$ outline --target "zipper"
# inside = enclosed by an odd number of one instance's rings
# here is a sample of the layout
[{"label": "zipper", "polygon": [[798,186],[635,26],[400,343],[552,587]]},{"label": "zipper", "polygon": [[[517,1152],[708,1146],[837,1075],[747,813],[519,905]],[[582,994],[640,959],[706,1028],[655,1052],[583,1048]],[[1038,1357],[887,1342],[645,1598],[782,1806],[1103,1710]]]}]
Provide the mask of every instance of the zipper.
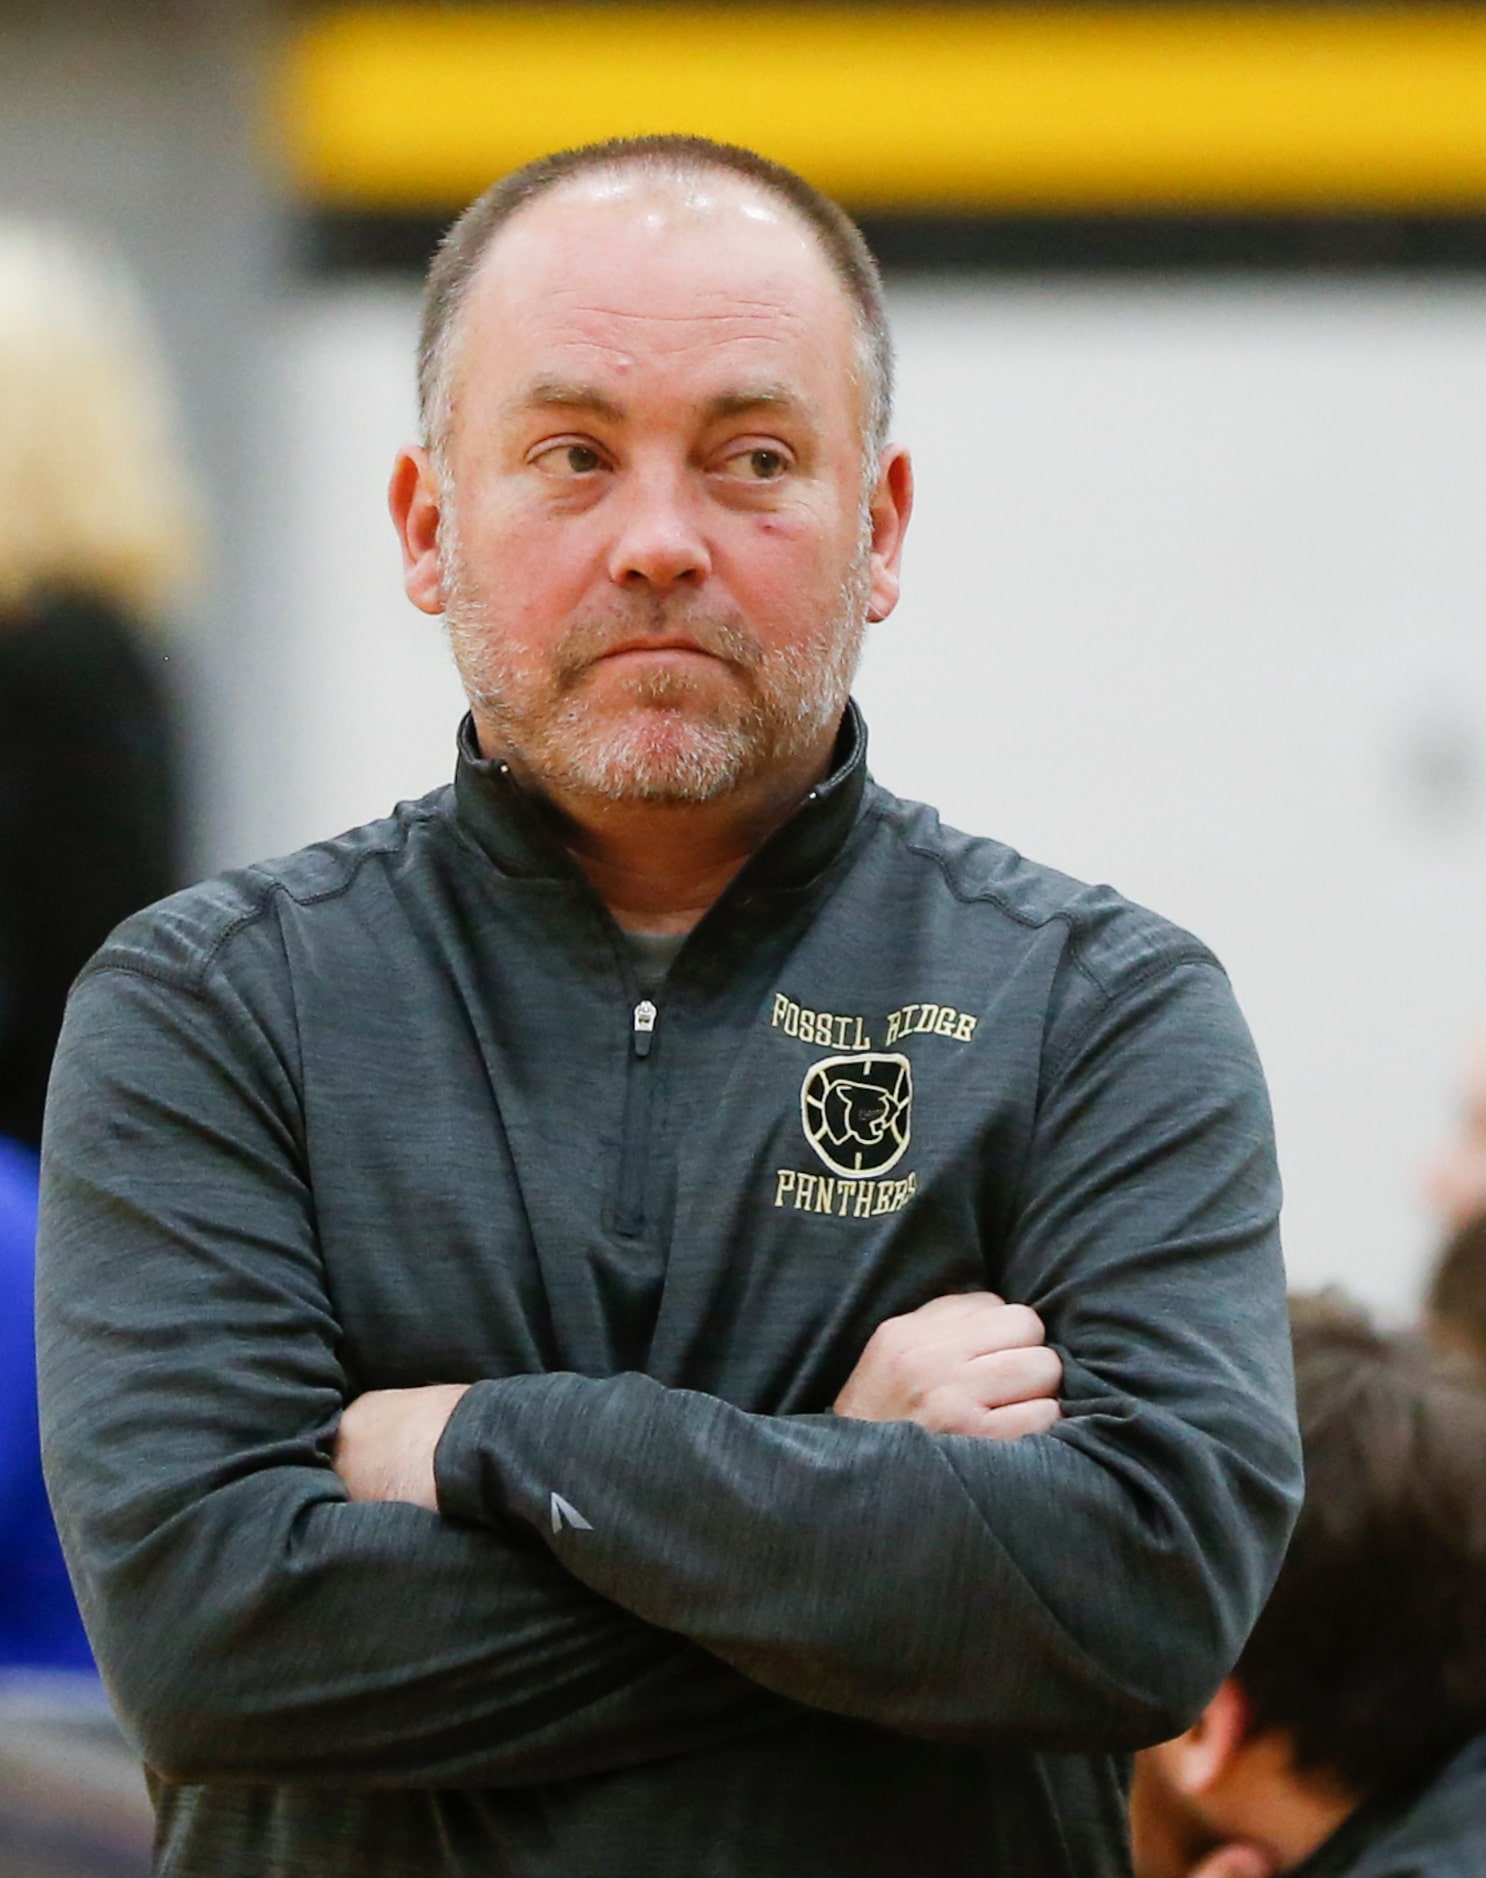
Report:
[{"label": "zipper", "polygon": [[656,1003],[644,996],[631,1009],[631,1048],[626,1081],[619,1187],[614,1216],[614,1229],[626,1238],[642,1238],[646,1227],[645,1204],[649,1148],[652,1072],[648,1063],[654,1044],[659,1014]]}]

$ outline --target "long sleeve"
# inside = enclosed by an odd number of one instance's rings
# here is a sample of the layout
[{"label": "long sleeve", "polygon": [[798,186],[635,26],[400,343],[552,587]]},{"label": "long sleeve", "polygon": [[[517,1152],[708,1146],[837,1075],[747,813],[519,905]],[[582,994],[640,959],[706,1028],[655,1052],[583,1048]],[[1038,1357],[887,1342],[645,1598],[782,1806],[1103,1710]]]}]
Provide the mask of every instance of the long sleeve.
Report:
[{"label": "long sleeve", "polygon": [[245,1008],[135,970],[92,970],[75,993],[59,1053],[48,1117],[39,1264],[39,1345],[45,1461],[58,1521],[99,1662],[123,1718],[152,1766],[177,1780],[403,1785],[506,1785],[624,1766],[763,1727],[789,1710],[710,1655],[641,1621],[581,1584],[519,1525],[459,1526],[406,1505],[350,1505],[328,1457],[344,1394],[336,1311],[319,1254],[292,1075]]},{"label": "long sleeve", "polygon": [[1276,1221],[1279,1197],[1267,1100],[1249,1039],[1220,971],[1191,960],[1138,976],[1048,1054],[1036,1127],[990,1277],[1006,1294],[1039,1308],[1066,1363],[1066,1419],[1050,1434],[1005,1444],[822,1416],[769,1418],[641,1377],[522,1376],[476,1384],[455,1411],[436,1458],[442,1509],[471,1522],[523,1517],[579,1579],[637,1615],[694,1640],[772,1689],[818,1707],[933,1736],[1105,1748],[1130,1747],[1178,1730],[1231,1665],[1276,1571],[1298,1499],[1299,1478]]}]

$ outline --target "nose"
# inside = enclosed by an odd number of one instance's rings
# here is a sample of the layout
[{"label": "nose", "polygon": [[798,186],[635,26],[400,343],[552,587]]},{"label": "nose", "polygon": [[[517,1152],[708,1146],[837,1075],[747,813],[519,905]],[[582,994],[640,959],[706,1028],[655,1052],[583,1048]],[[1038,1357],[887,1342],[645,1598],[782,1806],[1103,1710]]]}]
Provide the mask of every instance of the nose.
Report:
[{"label": "nose", "polygon": [[700,586],[711,572],[711,555],[701,526],[696,494],[688,489],[685,473],[657,466],[648,470],[633,470],[616,510],[619,525],[610,553],[609,574],[615,584],[630,588],[649,588],[663,593],[681,586]]}]

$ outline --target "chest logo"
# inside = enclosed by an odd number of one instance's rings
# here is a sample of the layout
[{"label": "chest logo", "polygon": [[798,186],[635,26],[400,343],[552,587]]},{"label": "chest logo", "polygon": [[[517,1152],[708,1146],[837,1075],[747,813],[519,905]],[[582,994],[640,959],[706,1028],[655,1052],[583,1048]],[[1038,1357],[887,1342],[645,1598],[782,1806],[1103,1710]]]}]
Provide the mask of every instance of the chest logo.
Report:
[{"label": "chest logo", "polygon": [[908,1058],[902,1054],[870,1053],[821,1059],[810,1068],[800,1089],[803,1132],[816,1154],[832,1173],[849,1179],[882,1174],[893,1167],[908,1149],[911,1131],[912,1075]]}]

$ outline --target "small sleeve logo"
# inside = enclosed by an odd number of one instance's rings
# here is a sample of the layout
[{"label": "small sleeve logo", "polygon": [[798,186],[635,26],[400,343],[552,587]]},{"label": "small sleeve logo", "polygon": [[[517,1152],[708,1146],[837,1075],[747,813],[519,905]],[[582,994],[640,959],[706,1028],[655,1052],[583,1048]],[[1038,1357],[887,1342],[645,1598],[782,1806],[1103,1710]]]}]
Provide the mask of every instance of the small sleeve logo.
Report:
[{"label": "small sleeve logo", "polygon": [[817,1156],[832,1173],[849,1179],[880,1175],[893,1167],[908,1148],[911,1134],[912,1073],[908,1058],[902,1054],[869,1053],[821,1059],[808,1070],[801,1089],[802,1130]]},{"label": "small sleeve logo", "polygon": [[557,1533],[567,1527],[577,1530],[592,1530],[590,1522],[562,1496],[554,1490],[550,1492],[549,1513],[552,1532]]}]

